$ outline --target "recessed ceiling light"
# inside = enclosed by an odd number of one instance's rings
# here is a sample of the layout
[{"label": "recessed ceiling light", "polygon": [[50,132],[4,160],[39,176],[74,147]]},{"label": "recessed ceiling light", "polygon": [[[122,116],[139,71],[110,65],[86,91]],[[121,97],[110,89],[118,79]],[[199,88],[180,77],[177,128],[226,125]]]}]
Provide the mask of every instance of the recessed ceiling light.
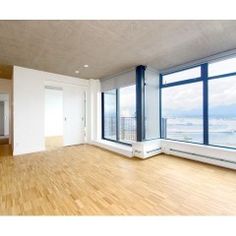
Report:
[{"label": "recessed ceiling light", "polygon": [[83,66],[86,68],[89,66],[86,64]]},{"label": "recessed ceiling light", "polygon": [[75,73],[78,74],[79,74],[79,70],[76,70]]}]

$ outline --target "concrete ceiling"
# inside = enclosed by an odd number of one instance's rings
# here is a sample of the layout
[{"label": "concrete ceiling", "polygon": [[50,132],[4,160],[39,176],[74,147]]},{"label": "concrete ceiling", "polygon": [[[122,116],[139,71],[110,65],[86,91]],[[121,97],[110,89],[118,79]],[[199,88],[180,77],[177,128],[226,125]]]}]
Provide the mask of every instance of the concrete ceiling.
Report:
[{"label": "concrete ceiling", "polygon": [[[118,73],[131,67],[142,64],[151,66],[157,69],[164,69],[215,54],[224,51],[236,48],[236,21],[163,21],[155,20],[153,21],[0,21],[0,64],[9,65],[16,65],[45,71],[84,78],[93,78],[97,79],[114,74]],[[84,64],[89,64],[88,68],[83,67]],[[75,74],[75,70],[79,70],[80,74]]]}]

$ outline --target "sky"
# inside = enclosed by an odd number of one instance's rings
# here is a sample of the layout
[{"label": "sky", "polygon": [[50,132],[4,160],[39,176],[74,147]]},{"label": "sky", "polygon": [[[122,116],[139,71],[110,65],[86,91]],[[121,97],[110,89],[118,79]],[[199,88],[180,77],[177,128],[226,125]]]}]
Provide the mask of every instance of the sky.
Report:
[{"label": "sky", "polygon": [[[163,107],[173,110],[181,110],[185,111],[202,106],[202,82],[198,82],[196,83],[183,85],[172,87],[162,89],[162,97]],[[209,81],[209,106],[212,107],[226,106],[234,104],[236,105],[236,76],[231,77],[227,77],[219,79],[214,79]]]},{"label": "sky", "polygon": [[[120,116],[125,117],[133,117],[135,116],[136,106],[136,86],[134,85],[132,86],[131,86],[123,88],[120,89]],[[105,100],[105,112],[110,115],[112,114],[115,115],[116,107],[116,97],[115,90],[111,91],[113,92],[110,91],[108,95],[106,91]]]},{"label": "sky", "polygon": [[[197,82],[197,83],[166,88],[162,89],[162,95],[163,107],[169,110],[181,110],[186,111],[194,109],[202,106],[202,82]],[[209,108],[212,109],[219,107],[226,106],[236,105],[236,76],[231,76],[218,79],[209,80],[209,87],[208,91],[209,95]],[[209,64],[208,69],[208,77],[235,72],[236,72],[236,58],[230,58],[230,59],[218,61]],[[195,68],[176,73],[168,75],[163,77],[165,81],[173,82],[189,78],[196,78],[199,74],[199,70],[200,66]]]},{"label": "sky", "polygon": [[[202,113],[203,97],[202,92],[203,94],[202,82],[198,82],[190,84],[176,86],[162,89],[162,107],[166,110],[170,110],[175,111],[179,113],[182,111],[184,112],[197,110]],[[236,105],[236,76],[231,76],[218,79],[209,80],[209,109],[216,109],[221,107],[226,106]],[[130,86],[120,89],[120,94],[121,116],[135,116],[135,86]],[[236,71],[236,58],[232,58],[227,60],[215,62],[209,64],[209,76],[213,76],[225,73],[230,73]],[[186,79],[190,77],[193,78],[200,76],[200,66],[192,69],[187,70],[166,76],[164,76],[164,80],[168,80],[171,82],[183,79]],[[107,111],[115,111],[115,101],[110,95],[109,101],[107,101]]]}]

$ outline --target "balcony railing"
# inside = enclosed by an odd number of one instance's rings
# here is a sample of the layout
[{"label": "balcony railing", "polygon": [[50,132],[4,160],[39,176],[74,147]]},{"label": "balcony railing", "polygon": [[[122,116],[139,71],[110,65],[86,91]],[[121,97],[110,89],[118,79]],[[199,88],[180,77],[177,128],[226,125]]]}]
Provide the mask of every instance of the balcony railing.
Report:
[{"label": "balcony railing", "polygon": [[[136,139],[136,117],[120,117],[119,126],[119,140],[125,142],[135,141]],[[105,138],[114,139],[116,139],[116,117],[106,117],[104,121],[105,123],[104,122],[105,127],[104,128]]]}]

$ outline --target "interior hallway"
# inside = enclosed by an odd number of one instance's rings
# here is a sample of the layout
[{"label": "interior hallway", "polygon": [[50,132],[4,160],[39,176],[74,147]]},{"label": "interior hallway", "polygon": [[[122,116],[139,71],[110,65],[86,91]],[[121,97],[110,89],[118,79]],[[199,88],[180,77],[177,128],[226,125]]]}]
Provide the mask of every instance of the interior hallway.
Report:
[{"label": "interior hallway", "polygon": [[4,145],[2,144],[6,145],[4,144],[9,144],[9,137],[7,136],[0,136],[0,145]]},{"label": "interior hallway", "polygon": [[63,140],[63,136],[53,136],[51,137],[45,137],[45,146],[46,150],[49,150],[47,151],[57,149],[64,146]]},{"label": "interior hallway", "polygon": [[231,170],[170,156],[162,155],[145,160],[135,159],[129,159],[96,147],[88,145],[83,145],[61,148],[57,150],[50,151],[14,157],[10,153],[9,145],[0,145],[0,215],[236,215],[236,172]]}]

